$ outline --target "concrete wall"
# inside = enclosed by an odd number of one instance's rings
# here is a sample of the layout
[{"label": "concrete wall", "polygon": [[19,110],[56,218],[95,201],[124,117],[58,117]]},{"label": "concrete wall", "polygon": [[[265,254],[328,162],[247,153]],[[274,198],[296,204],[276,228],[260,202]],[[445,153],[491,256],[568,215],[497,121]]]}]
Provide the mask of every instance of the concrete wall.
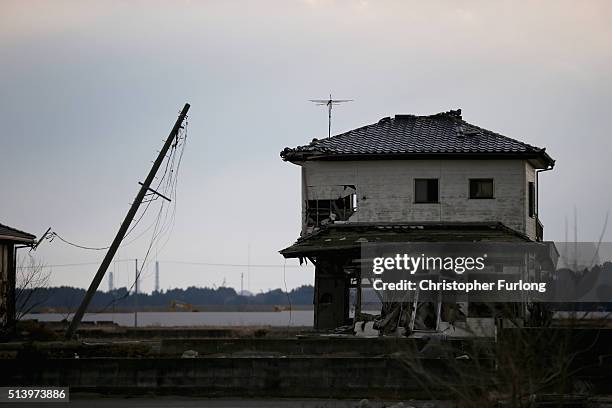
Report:
[{"label": "concrete wall", "polygon": [[[346,185],[355,185],[357,192],[358,210],[348,221],[355,222],[474,222],[485,221],[500,222],[535,239],[535,219],[528,218],[527,181],[533,180],[535,175],[533,167],[521,160],[374,160],[368,161],[312,161],[303,163],[302,187],[304,217],[306,200],[339,198]],[[439,204],[424,204],[414,202],[414,178],[439,178]],[[469,178],[494,178],[495,199],[469,199]]]},{"label": "concrete wall", "polygon": [[[306,337],[308,338],[260,339],[255,338],[241,339],[212,339],[208,338],[180,339],[163,339],[161,343],[161,354],[167,356],[180,356],[186,350],[195,350],[201,355],[212,355],[219,354],[230,355],[236,353],[246,354],[251,353],[255,355],[259,354],[274,353],[286,356],[323,355],[330,355],[335,354],[345,356],[378,356],[391,355],[398,352],[415,353],[417,349],[422,348],[427,341],[421,339],[403,338],[365,338],[351,337],[347,338],[319,337]],[[455,344],[464,344],[460,341]]]},{"label": "concrete wall", "polygon": [[[416,374],[399,361],[391,358],[337,357],[291,357],[287,358],[207,358],[185,359],[62,359],[38,360],[30,362],[19,360],[0,360],[0,386],[70,386],[70,392],[122,393],[131,395],[143,393],[186,395],[247,397],[254,396],[339,398],[385,397],[426,398],[432,396],[427,392],[436,391],[448,396],[449,392],[436,383],[429,383],[430,390],[423,389],[422,373]],[[422,362],[424,368],[434,376],[445,376],[448,371],[445,361],[438,359],[430,359]]]}]

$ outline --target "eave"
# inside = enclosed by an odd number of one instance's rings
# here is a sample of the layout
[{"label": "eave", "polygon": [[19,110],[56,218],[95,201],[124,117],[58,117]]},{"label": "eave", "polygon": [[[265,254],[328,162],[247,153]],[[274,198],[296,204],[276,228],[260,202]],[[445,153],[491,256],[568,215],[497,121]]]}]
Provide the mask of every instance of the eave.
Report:
[{"label": "eave", "polygon": [[362,243],[391,242],[472,242],[479,241],[502,242],[527,242],[531,241],[526,235],[512,229],[499,222],[448,222],[440,223],[432,222],[410,223],[382,223],[362,223],[330,224],[306,236],[300,238],[291,246],[279,251],[286,258],[299,258],[343,251],[359,251]]},{"label": "eave", "polygon": [[0,241],[9,242],[21,243],[26,244],[34,244],[35,242],[35,237],[32,238],[18,237],[6,235],[0,235]]},{"label": "eave", "polygon": [[425,153],[408,153],[342,154],[318,151],[290,151],[284,150],[281,154],[281,158],[286,161],[299,165],[306,161],[352,161],[375,160],[518,160],[527,160],[536,168],[546,169],[554,167],[555,162],[543,149],[534,153],[515,152],[480,153],[468,152],[447,152]]}]

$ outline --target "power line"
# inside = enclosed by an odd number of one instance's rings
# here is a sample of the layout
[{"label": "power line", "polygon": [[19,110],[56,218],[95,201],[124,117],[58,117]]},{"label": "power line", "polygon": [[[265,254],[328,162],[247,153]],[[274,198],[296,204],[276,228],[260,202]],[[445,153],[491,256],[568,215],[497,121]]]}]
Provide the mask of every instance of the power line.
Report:
[{"label": "power line", "polygon": [[[63,242],[67,244],[81,249],[90,250],[105,250],[109,248],[110,248],[110,246],[104,247],[91,247],[78,244],[72,242],[65,239],[54,231],[51,231],[47,236],[50,240],[51,241],[56,237]],[[42,237],[45,238],[47,237]]]},{"label": "power line", "polygon": [[[101,261],[96,261],[95,262],[91,262],[71,263],[61,264],[43,265],[37,267],[43,268],[64,267],[84,266],[95,265],[99,265]],[[114,262],[124,262],[133,261],[133,259],[116,259],[118,260],[114,260]],[[32,268],[32,266],[17,266],[18,269],[23,269]]]},{"label": "power line", "polygon": [[[167,260],[158,260],[159,263],[188,265],[199,266],[233,267],[241,267],[272,268],[301,268],[304,266],[296,265],[270,264],[239,264],[231,263],[209,262],[189,261]],[[40,265],[41,268],[66,267],[84,266],[95,265],[99,265],[99,261],[97,262],[67,263],[65,264]],[[131,259],[120,259],[114,261],[116,262],[133,262],[133,258]],[[31,268],[31,266],[19,266],[16,268]]]},{"label": "power line", "polygon": [[[281,264],[245,264],[223,263],[202,262],[186,261],[181,261],[171,260],[169,261],[160,261],[160,263],[165,263],[191,265],[213,266],[228,267],[246,267],[271,268],[284,268],[285,265]],[[300,268],[303,266],[297,265],[286,265],[285,267],[293,268]]]},{"label": "power line", "polygon": [[[110,303],[101,310],[104,311],[117,302],[129,296],[135,286],[137,291],[137,283],[150,261],[148,259],[154,245],[162,234],[168,231],[168,227],[171,225],[170,233],[173,228],[174,224],[176,209],[176,188],[179,170],[186,143],[186,130],[181,132],[180,127],[175,141],[171,146],[171,150],[162,179],[158,186],[158,191],[166,175],[169,171],[169,175],[163,188],[162,194],[166,196],[174,199],[173,211],[169,222],[167,222],[169,210],[167,205],[161,228],[159,226],[166,202],[162,201],[160,208],[155,221],[153,233],[143,261],[139,270],[137,269],[134,282],[123,296],[112,300]],[[177,164],[175,169],[175,163],[177,148],[181,143],[181,150]],[[184,130],[188,124],[186,120]],[[168,242],[169,236],[164,245]]]},{"label": "power line", "polygon": [[[164,172],[157,185],[156,191],[157,189],[158,191],[163,182],[172,178],[172,173],[174,173],[174,179],[171,184],[167,181],[165,191],[167,191],[167,186],[172,185],[176,183],[176,179],[178,175],[178,170],[185,146],[184,141],[182,144],[182,148],[179,159],[179,164],[176,169],[176,171],[174,171],[174,163],[176,150],[178,145],[178,141],[171,146],[170,154],[166,156],[167,158]],[[96,247],[78,244],[64,238],[55,231],[50,231],[41,238],[41,240],[48,239],[51,243],[55,237],[56,237],[66,244],[80,249],[101,251],[100,250],[108,250],[111,246],[100,247]],[[124,236],[123,239],[127,238],[136,228],[144,217],[152,202],[159,198],[157,195],[153,194],[152,198],[148,200],[144,209],[140,215],[130,227]],[[155,222],[130,241],[120,244],[121,247],[129,245],[144,235],[155,223]],[[186,139],[186,129],[183,133],[183,139]],[[167,179],[165,178],[170,170],[171,176]],[[188,122],[185,122],[185,130],[187,126]]]}]

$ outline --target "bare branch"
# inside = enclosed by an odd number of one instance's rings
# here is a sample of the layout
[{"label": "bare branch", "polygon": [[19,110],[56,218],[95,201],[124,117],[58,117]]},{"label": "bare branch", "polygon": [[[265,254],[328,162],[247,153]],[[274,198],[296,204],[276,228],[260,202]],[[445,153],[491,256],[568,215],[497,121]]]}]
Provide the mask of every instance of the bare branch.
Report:
[{"label": "bare branch", "polygon": [[37,293],[43,288],[47,288],[49,284],[50,272],[46,271],[43,264],[36,260],[31,253],[27,253],[25,257],[19,259],[16,272],[15,305],[15,318],[18,322],[26,315],[37,307],[44,303],[47,299],[37,298]]}]

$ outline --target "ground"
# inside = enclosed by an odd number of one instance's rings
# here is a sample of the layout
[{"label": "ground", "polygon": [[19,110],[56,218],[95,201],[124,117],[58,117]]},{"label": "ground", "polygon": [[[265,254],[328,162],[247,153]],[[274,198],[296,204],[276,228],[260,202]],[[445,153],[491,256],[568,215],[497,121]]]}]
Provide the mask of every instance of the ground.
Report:
[{"label": "ground", "polygon": [[[398,401],[369,401],[365,404],[359,400],[333,400],[311,399],[210,399],[170,397],[148,398],[123,398],[119,399],[93,398],[77,398],[72,399],[70,403],[47,403],[37,404],[19,403],[14,405],[19,408],[34,407],[52,408],[56,407],[111,408],[135,407],[140,408],[193,408],[197,407],[216,408],[258,408],[262,407],[271,408],[353,408],[357,407],[378,408],[393,406]],[[404,403],[404,407],[427,408],[447,408],[454,407],[454,403],[446,402],[409,401]]]}]

